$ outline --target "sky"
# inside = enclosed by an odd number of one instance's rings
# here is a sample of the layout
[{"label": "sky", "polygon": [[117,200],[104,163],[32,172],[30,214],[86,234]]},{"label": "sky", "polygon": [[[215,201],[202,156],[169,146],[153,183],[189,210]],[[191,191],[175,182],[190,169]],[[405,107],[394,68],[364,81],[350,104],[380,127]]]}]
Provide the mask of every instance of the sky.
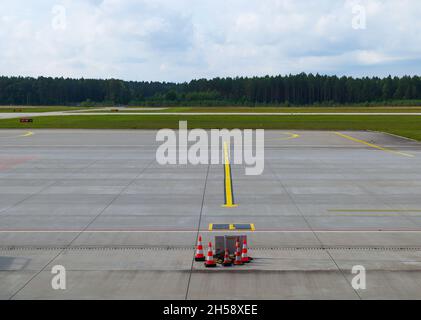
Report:
[{"label": "sky", "polygon": [[421,0],[134,0],[0,0],[0,75],[11,76],[44,76],[82,78],[115,78],[129,80],[182,82],[200,78],[297,74],[301,72],[354,76],[421,75]]}]

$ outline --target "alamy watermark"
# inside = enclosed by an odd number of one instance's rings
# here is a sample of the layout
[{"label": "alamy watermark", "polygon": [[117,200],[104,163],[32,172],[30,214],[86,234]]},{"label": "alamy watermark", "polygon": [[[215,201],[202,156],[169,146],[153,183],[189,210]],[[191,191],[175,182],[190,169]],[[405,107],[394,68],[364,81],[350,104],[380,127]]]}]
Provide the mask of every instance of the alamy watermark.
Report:
[{"label": "alamy watermark", "polygon": [[355,275],[353,278],[351,283],[354,290],[366,290],[367,287],[366,282],[366,270],[364,266],[360,265],[354,265],[352,269],[352,274],[356,274]]},{"label": "alamy watermark", "polygon": [[163,142],[158,148],[156,154],[156,160],[161,165],[185,165],[189,164],[194,165],[205,164],[225,164],[224,144],[228,145],[228,150],[233,149],[233,157],[230,156],[230,163],[237,165],[245,165],[245,175],[261,175],[264,170],[264,130],[254,130],[248,129],[244,130],[236,129],[231,130],[225,129],[213,129],[209,131],[202,129],[198,129],[188,130],[188,125],[187,121],[179,121],[179,131],[168,129],[159,130],[156,136],[156,142]]},{"label": "alamy watermark", "polygon": [[365,30],[367,27],[367,14],[366,7],[363,5],[357,2],[352,5],[352,12],[353,16],[352,21],[352,28],[356,30]]},{"label": "alamy watermark", "polygon": [[52,8],[51,12],[53,16],[51,22],[51,27],[55,30],[65,30],[67,27],[67,19],[66,8],[62,5],[56,5]]},{"label": "alamy watermark", "polygon": [[54,275],[51,281],[51,285],[53,290],[66,290],[66,270],[64,266],[60,265],[56,265],[52,267],[51,273]]}]

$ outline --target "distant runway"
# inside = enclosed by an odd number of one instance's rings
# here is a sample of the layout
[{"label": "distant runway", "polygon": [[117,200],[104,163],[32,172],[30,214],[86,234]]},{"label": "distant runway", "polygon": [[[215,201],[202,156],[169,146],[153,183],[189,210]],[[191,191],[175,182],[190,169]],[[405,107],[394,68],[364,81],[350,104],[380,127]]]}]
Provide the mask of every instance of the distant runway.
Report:
[{"label": "distant runway", "polygon": [[[380,298],[403,299],[421,298],[421,144],[404,138],[376,132],[266,131],[265,152],[265,172],[259,176],[245,176],[243,166],[232,165],[232,177],[237,208],[222,208],[224,200],[224,170],[220,165],[184,165],[159,166],[155,159],[156,148],[155,131],[107,130],[0,130],[0,299],[365,299]],[[253,223],[257,231],[248,233],[250,253],[255,259],[252,264],[232,269],[205,270],[201,263],[192,262],[197,235],[202,234],[205,244],[217,234],[229,234],[209,230],[209,224]],[[67,291],[51,290],[51,267],[62,264],[67,270]],[[367,290],[357,291],[351,287],[353,265],[363,265],[367,270]]]},{"label": "distant runway", "polygon": [[126,116],[130,115],[133,116],[137,115],[148,116],[218,116],[216,115],[225,116],[305,116],[324,116],[335,115],[342,116],[346,115],[353,116],[420,116],[421,113],[390,112],[380,113],[341,113],[337,112],[323,113],[309,113],[305,112],[299,113],[282,113],[278,112],[274,113],[244,112],[190,112],[126,112],[122,111],[118,112],[77,112],[67,111],[61,112],[27,113],[0,113],[0,119],[14,119],[26,117],[35,117],[58,116],[102,116],[106,115],[121,116]]}]

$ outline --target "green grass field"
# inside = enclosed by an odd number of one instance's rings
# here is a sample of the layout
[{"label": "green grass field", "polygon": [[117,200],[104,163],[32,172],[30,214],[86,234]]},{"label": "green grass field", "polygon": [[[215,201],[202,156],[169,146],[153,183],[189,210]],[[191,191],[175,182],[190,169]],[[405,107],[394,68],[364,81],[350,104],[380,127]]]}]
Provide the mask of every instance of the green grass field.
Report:
[{"label": "green grass field", "polygon": [[70,111],[83,110],[88,109],[85,107],[74,107],[56,106],[48,107],[50,106],[42,107],[17,107],[19,106],[13,107],[7,107],[1,106],[0,109],[0,113],[43,113],[47,112],[66,111]]},{"label": "green grass field", "polygon": [[344,115],[325,115],[271,116],[260,115],[256,116],[227,116],[221,115],[205,116],[157,115],[92,115],[88,116],[57,116],[35,117],[33,123],[21,124],[18,119],[8,119],[0,120],[0,128],[14,128],[27,129],[31,128],[102,129],[143,129],[178,128],[178,122],[182,120],[188,121],[189,128],[225,128],[229,129],[236,128],[243,129],[248,128],[300,130],[370,130],[387,132],[419,140],[421,141],[421,116],[399,116],[387,115],[383,116],[365,115],[356,116]]},{"label": "green grass field", "polygon": [[[127,113],[163,113],[161,112],[170,113],[396,113],[421,113],[421,107],[390,107],[386,106],[382,107],[360,107],[352,106],[350,107],[253,107],[255,108],[249,107],[175,107],[165,108],[165,110],[141,110],[142,107],[130,107],[122,109],[120,112]],[[87,111],[89,112],[98,113],[102,113],[106,112],[113,113],[112,111],[97,110]]]},{"label": "green grass field", "polygon": [[[150,107],[133,107],[121,108],[119,112],[128,113],[215,113],[421,113],[421,107],[382,106],[371,107],[355,106],[327,107],[316,107],[312,106],[294,107],[210,107],[179,107],[157,108],[154,110]],[[74,111],[83,110],[88,113],[115,113],[115,111],[107,110],[97,107],[77,107],[55,106],[23,107],[15,106],[0,106],[0,113],[41,113],[67,111]],[[113,108],[109,107],[111,109],[120,109],[116,107]]]}]

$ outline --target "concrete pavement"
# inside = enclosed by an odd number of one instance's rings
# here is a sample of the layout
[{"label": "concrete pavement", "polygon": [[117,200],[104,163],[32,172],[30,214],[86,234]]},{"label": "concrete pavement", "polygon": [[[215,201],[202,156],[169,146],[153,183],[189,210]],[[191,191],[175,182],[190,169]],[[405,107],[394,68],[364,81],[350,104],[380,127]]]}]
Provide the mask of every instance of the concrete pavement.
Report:
[{"label": "concrete pavement", "polygon": [[[296,132],[266,131],[265,170],[261,176],[244,176],[244,167],[233,165],[234,192],[239,208],[223,209],[223,168],[217,165],[185,166],[178,165],[162,167],[156,163],[155,155],[157,144],[154,131],[106,130],[32,130],[33,136],[22,130],[0,130],[0,299],[366,299],[381,298],[396,299],[421,299],[421,144],[387,134],[368,132],[340,132],[344,135],[387,149],[383,150],[345,138],[332,132]],[[207,231],[209,223],[254,223],[257,231],[248,233],[250,253],[255,259],[254,264],[230,270],[223,269],[205,270],[201,264],[192,262],[196,238],[199,232],[206,243],[219,233]],[[51,267],[60,264],[67,269],[67,290],[57,292],[51,288]],[[367,290],[355,291],[351,285],[353,265],[364,265],[367,270]]]}]

